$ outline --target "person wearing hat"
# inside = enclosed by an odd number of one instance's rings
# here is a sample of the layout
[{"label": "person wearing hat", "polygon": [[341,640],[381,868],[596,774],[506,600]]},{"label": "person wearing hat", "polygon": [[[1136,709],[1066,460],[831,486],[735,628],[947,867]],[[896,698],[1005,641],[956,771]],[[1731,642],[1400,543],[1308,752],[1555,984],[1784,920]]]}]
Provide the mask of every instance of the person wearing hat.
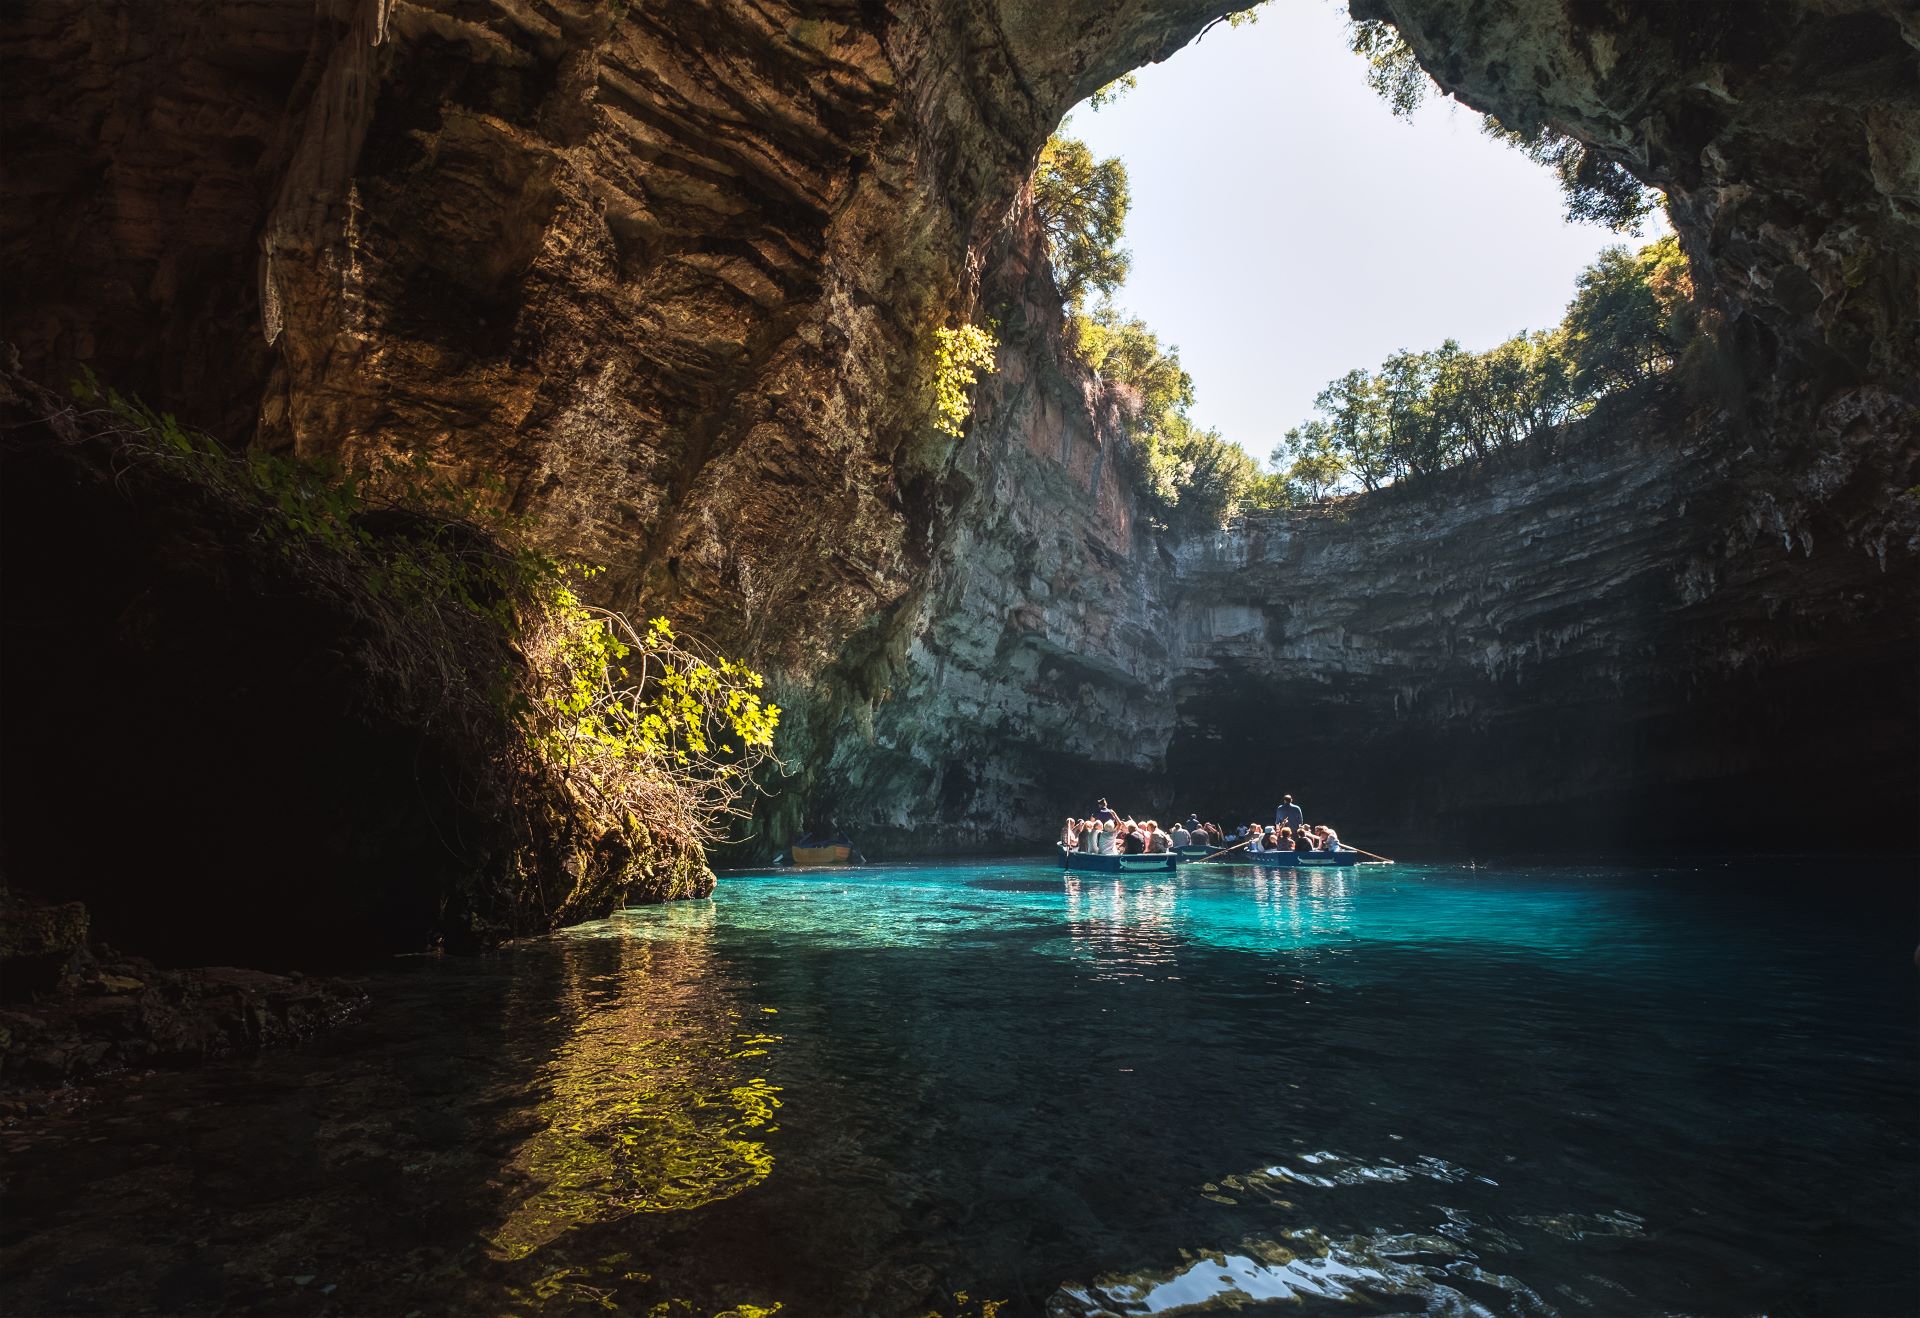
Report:
[{"label": "person wearing hat", "polygon": [[1287,827],[1298,833],[1304,822],[1303,812],[1290,795],[1283,795],[1282,802],[1276,809],[1275,822],[1276,827]]}]

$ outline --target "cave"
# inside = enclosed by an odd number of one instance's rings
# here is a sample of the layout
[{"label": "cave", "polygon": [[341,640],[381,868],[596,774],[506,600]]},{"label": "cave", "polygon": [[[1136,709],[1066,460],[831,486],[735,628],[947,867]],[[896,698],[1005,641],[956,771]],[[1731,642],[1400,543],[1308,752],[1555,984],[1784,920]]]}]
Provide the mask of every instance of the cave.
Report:
[{"label": "cave", "polygon": [[[454,481],[492,481],[556,551],[604,566],[608,603],[665,612],[767,670],[786,704],[788,778],[739,858],[767,854],[800,819],[831,814],[879,855],[1019,849],[1048,836],[1060,805],[1109,784],[1169,810],[1196,792],[1246,810],[1308,764],[1365,834],[1410,847],[1606,848],[1740,848],[1771,830],[1786,799],[1869,850],[1915,843],[1916,797],[1915,151],[1912,19],[1892,3],[1648,6],[1395,0],[1354,5],[1354,17],[1392,22],[1439,85],[1470,107],[1566,133],[1664,192],[1737,382],[1715,403],[1653,395],[1594,419],[1580,460],[1458,480],[1438,508],[1384,492],[1346,518],[1250,518],[1214,537],[1156,532],[1115,470],[1114,401],[1063,348],[1061,314],[1025,186],[1038,147],[1073,104],[1130,68],[1167,57],[1223,13],[1216,3],[772,8],[392,5],[336,1],[234,25],[210,2],[192,24],[141,6],[27,6],[9,39],[8,339],[23,377],[59,389],[82,366],[231,444],[334,461],[403,453]],[[1000,325],[999,371],[981,381],[964,438],[929,433],[919,410],[928,330],[955,317]],[[1317,617],[1246,617],[1235,594],[1285,577],[1330,603]],[[1247,707],[1285,708],[1301,736],[1275,754],[1243,729]]]},{"label": "cave", "polygon": [[[1660,191],[1713,330],[1696,372],[1605,396],[1557,439],[1382,488],[1174,528],[1128,477],[1129,400],[1078,356],[1031,185],[1044,146],[1073,106],[1230,18],[1233,0],[101,0],[20,0],[1,38],[0,317],[0,1093],[7,1300],[21,1312],[559,1312],[1070,1316],[1311,1304],[1452,1312],[1900,1312],[1913,1302],[1912,864],[1920,832],[1920,22],[1906,0],[1346,0],[1459,103]],[[656,618],[764,678],[776,756],[724,838],[618,796],[601,689],[559,711],[608,753],[571,778],[548,755],[527,618],[535,600],[559,619]],[[1054,845],[1062,814],[1108,796],[1137,810],[1259,819],[1302,780],[1383,857],[1328,847],[1320,868],[1224,864],[1162,881],[1092,883]],[[361,471],[410,471],[466,511],[333,502]],[[877,864],[817,875],[764,864],[805,832],[838,827]],[[399,561],[452,564],[422,587],[395,581]]]},{"label": "cave", "polygon": [[[609,568],[602,592],[625,609],[661,609],[772,673],[787,707],[788,778],[738,857],[763,855],[805,817],[836,817],[878,855],[1015,849],[1045,839],[1063,802],[1126,790],[1168,812],[1195,793],[1252,814],[1269,778],[1312,772],[1366,836],[1414,847],[1742,849],[1781,815],[1844,819],[1848,845],[1882,850],[1916,841],[1914,316],[1914,32],[1898,6],[1503,4],[1498,15],[1442,0],[1355,4],[1354,16],[1392,21],[1442,89],[1511,123],[1549,123],[1666,193],[1673,224],[1725,323],[1718,339],[1737,384],[1707,404],[1660,393],[1594,418],[1580,458],[1458,478],[1435,503],[1383,492],[1346,517],[1252,517],[1216,536],[1156,533],[1116,472],[1116,404],[1062,346],[1062,315],[1024,184],[1040,144],[1077,99],[1196,36],[1222,6],[997,6],[975,13],[830,5],[804,20],[694,6],[675,16],[588,4],[519,10],[339,1],[242,25],[123,7],[28,6],[11,38],[8,337],[24,377],[58,388],[82,366],[231,444],[334,460],[405,452],[458,480],[493,479],[554,549]],[[998,370],[978,385],[965,438],[928,437],[919,407],[926,330],[955,316],[1000,324]],[[1250,618],[1237,596],[1284,579],[1326,606]],[[1246,708],[1284,709],[1301,734],[1275,753],[1243,728]]]}]

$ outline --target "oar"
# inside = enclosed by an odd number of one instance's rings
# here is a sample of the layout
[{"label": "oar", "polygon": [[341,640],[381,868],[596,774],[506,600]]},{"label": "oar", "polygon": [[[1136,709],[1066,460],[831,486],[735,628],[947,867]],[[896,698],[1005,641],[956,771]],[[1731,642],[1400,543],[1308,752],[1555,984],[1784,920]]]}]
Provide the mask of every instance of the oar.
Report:
[{"label": "oar", "polygon": [[1396,862],[1390,859],[1351,845],[1343,841],[1341,845],[1346,849],[1382,862],[1391,864]]},{"label": "oar", "polygon": [[1251,844],[1256,838],[1250,837],[1239,843],[1201,858],[1191,863],[1203,863],[1240,848]]}]

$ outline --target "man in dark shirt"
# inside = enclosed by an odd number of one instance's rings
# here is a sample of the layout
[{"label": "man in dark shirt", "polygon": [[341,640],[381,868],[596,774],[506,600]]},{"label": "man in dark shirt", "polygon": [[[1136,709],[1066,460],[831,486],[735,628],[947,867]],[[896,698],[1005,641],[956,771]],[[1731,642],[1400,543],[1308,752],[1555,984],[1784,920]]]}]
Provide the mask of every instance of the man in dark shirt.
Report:
[{"label": "man in dark shirt", "polygon": [[1096,809],[1093,817],[1103,823],[1114,821],[1117,817],[1114,811],[1109,808],[1106,798],[1099,798],[1096,803]]},{"label": "man in dark shirt", "polygon": [[1290,795],[1284,795],[1280,806],[1276,808],[1275,823],[1276,827],[1288,827],[1298,834],[1303,824],[1303,812]]}]

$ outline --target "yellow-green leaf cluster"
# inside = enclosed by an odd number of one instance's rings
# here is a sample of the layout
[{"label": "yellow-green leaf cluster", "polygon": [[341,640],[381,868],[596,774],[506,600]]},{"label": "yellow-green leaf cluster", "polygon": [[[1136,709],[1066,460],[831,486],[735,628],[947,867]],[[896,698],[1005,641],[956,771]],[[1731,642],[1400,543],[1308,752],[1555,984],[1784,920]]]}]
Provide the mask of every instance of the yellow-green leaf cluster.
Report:
[{"label": "yellow-green leaf cluster", "polygon": [[968,390],[977,382],[977,371],[994,372],[997,340],[988,329],[967,323],[957,328],[939,328],[934,331],[933,378],[936,428],[958,438],[973,408]]}]

